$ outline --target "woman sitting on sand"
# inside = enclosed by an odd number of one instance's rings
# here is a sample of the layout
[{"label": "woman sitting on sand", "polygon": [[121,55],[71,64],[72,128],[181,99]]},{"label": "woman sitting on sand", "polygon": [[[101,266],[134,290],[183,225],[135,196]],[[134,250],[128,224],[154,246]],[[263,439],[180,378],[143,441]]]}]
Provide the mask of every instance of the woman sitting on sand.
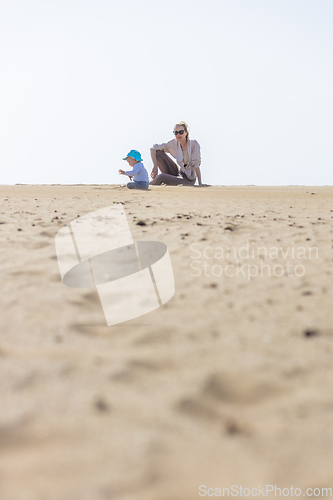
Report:
[{"label": "woman sitting on sand", "polygon": [[[195,140],[189,140],[188,124],[182,121],[176,124],[173,131],[175,138],[166,143],[156,144],[150,150],[153,163],[153,168],[151,174],[152,180],[149,184],[154,185],[159,185],[163,183],[169,185],[183,185],[194,186],[197,177],[199,186],[202,186],[200,166],[201,162],[200,147],[199,143]],[[175,160],[174,162],[166,153],[170,153]],[[162,173],[158,175],[158,167]]]}]

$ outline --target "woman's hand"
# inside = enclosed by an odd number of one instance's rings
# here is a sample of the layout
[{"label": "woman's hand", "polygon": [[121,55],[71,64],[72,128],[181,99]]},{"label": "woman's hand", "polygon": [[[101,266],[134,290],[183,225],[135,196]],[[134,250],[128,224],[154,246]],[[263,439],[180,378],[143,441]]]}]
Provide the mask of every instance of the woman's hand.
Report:
[{"label": "woman's hand", "polygon": [[156,166],[154,166],[151,172],[151,178],[154,179],[158,174],[158,167]]},{"label": "woman's hand", "polygon": [[118,171],[120,175],[126,175],[124,170],[120,169],[118,170],[120,171]]}]

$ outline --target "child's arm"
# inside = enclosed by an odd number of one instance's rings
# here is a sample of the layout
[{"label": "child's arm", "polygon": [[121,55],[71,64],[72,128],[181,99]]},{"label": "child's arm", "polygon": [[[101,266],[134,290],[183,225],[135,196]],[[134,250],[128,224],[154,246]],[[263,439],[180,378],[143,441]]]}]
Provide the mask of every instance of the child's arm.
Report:
[{"label": "child's arm", "polygon": [[131,171],[125,171],[125,174],[129,176],[129,177],[133,177],[134,175],[138,173],[139,169],[139,168],[138,164],[135,164],[132,169]]},{"label": "child's arm", "polygon": [[128,176],[131,181],[133,176],[134,175],[129,175],[129,173],[126,173],[124,170],[120,169],[119,170],[119,174],[123,175],[127,175]]},{"label": "child's arm", "polygon": [[119,174],[122,175],[127,175],[131,180],[133,176],[134,175],[130,175],[130,174],[125,172],[124,170],[120,169],[119,170]]}]

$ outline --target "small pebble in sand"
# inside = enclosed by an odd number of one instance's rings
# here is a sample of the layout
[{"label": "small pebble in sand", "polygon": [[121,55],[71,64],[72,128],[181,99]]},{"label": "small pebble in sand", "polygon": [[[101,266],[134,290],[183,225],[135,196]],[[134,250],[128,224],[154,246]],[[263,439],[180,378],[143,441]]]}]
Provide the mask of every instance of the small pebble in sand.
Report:
[{"label": "small pebble in sand", "polygon": [[230,435],[234,435],[239,434],[244,432],[245,430],[241,423],[237,422],[236,420],[230,419],[225,424],[225,429],[226,433]]},{"label": "small pebble in sand", "polygon": [[110,408],[107,402],[102,398],[97,398],[94,403],[95,409],[101,412],[109,412]]},{"label": "small pebble in sand", "polygon": [[141,220],[137,222],[136,225],[142,226],[146,226],[146,222],[145,222]]},{"label": "small pebble in sand", "polygon": [[315,329],[306,329],[305,331],[304,329],[304,333],[303,331],[305,337],[310,337],[317,336],[319,335],[319,331]]},{"label": "small pebble in sand", "polygon": [[218,287],[217,283],[213,283],[215,282],[208,284],[204,284],[203,287],[204,289],[211,288],[216,288]]}]

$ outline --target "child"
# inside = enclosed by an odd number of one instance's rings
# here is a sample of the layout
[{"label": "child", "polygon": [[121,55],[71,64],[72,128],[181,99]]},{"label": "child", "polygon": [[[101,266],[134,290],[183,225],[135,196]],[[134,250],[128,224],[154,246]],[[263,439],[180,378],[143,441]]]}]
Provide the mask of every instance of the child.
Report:
[{"label": "child", "polygon": [[123,160],[127,160],[128,164],[132,167],[133,171],[125,171],[119,168],[119,174],[129,176],[131,179],[133,176],[133,182],[128,182],[126,186],[130,189],[148,189],[149,185],[149,180],[148,173],[144,166],[142,162],[141,154],[135,150],[131,150],[128,154]]}]

